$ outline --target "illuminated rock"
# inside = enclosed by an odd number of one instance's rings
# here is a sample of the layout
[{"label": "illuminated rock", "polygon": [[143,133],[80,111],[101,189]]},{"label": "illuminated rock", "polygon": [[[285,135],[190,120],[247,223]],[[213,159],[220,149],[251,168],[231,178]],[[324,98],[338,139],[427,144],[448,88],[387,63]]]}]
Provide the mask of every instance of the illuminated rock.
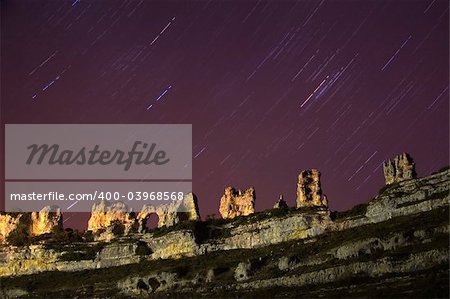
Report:
[{"label": "illuminated rock", "polygon": [[143,209],[138,215],[137,219],[140,224],[140,231],[144,231],[148,219],[152,214],[156,214],[158,218],[158,227],[168,226],[172,226],[182,221],[196,221],[200,219],[198,205],[196,196],[192,193],[188,193],[183,200],[177,200],[166,204],[154,205],[144,205]]},{"label": "illuminated rock", "polygon": [[98,204],[94,204],[92,208],[91,216],[88,222],[88,229],[95,233],[100,230],[105,229],[116,224],[123,224],[126,232],[128,232],[132,225],[136,222],[135,218],[131,215],[129,210],[123,202],[116,202],[112,204],[106,204],[103,200]]},{"label": "illuminated rock", "polygon": [[326,197],[322,193],[320,178],[320,172],[316,169],[302,171],[298,176],[297,185],[297,208],[304,207],[328,207],[328,201]]},{"label": "illuminated rock", "polygon": [[388,160],[383,163],[383,171],[385,180],[385,184],[387,185],[399,182],[410,179],[416,178],[415,164],[407,152],[402,154],[398,155],[394,158],[394,161]]},{"label": "illuminated rock", "polygon": [[22,214],[0,214],[0,244],[4,243],[9,234],[16,228],[19,223]]},{"label": "illuminated rock", "polygon": [[243,192],[240,190],[236,190],[232,187],[228,187],[224,189],[224,194],[221,199],[220,204],[219,211],[223,219],[231,219],[238,216],[245,216],[254,213],[255,199],[255,191],[253,187],[250,188]]},{"label": "illuminated rock", "polygon": [[62,228],[62,215],[60,209],[58,208],[53,211],[50,206],[45,206],[41,211],[37,212],[31,212],[31,234],[36,236],[52,232],[54,228]]}]

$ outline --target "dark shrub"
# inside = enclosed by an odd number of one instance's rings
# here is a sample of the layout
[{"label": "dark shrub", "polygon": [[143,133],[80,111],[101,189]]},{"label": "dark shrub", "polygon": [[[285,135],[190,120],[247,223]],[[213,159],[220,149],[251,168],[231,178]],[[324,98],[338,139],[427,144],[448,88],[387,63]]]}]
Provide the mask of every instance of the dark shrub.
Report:
[{"label": "dark shrub", "polygon": [[10,244],[14,246],[24,246],[30,244],[31,240],[31,236],[30,235],[29,230],[31,223],[31,217],[29,213],[26,213],[21,216],[16,228],[10,233],[6,239],[6,241]]},{"label": "dark shrub", "polygon": [[151,291],[154,292],[161,286],[161,284],[157,279],[152,277],[153,278],[149,278],[148,283],[151,288]]},{"label": "dark shrub", "polygon": [[[61,227],[57,226],[56,226],[54,227],[53,227],[51,232],[52,236],[51,241],[54,243],[58,243],[62,244],[69,243],[69,239],[68,235]],[[67,231],[70,232],[70,230]]]},{"label": "dark shrub", "polygon": [[125,227],[123,223],[119,222],[114,222],[112,232],[114,236],[122,236],[124,235]]},{"label": "dark shrub", "polygon": [[359,204],[355,206],[349,210],[340,212],[334,211],[331,215],[332,220],[334,220],[348,218],[363,216],[366,214],[367,210],[367,203],[362,203],[364,204]]},{"label": "dark shrub", "polygon": [[24,246],[29,244],[30,239],[29,234],[27,228],[20,227],[18,226],[7,236],[6,241],[10,244],[14,246]]},{"label": "dark shrub", "polygon": [[94,240],[94,235],[92,231],[88,230],[86,231],[85,232],[81,234],[81,236],[83,240],[83,241],[88,242],[93,242]]},{"label": "dark shrub", "polygon": [[137,283],[137,288],[141,290],[145,290],[148,291],[149,289],[148,285],[146,284],[145,283],[142,279],[139,279]]},{"label": "dark shrub", "polygon": [[135,250],[135,254],[141,256],[145,256],[149,255],[153,253],[151,249],[148,246],[146,242],[142,241],[138,241],[137,246]]},{"label": "dark shrub", "polygon": [[92,245],[88,244],[78,243],[79,244],[70,245],[70,247],[64,247],[64,251],[59,260],[68,261],[93,260],[96,258],[98,252],[102,250],[104,246],[104,243],[99,243]]}]

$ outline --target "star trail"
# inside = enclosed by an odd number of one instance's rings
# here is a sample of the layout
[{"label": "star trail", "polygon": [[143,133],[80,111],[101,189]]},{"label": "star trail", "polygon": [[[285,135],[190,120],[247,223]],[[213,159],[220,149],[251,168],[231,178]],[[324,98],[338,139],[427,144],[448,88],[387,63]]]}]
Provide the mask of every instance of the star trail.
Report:
[{"label": "star trail", "polygon": [[[322,172],[322,186],[332,209],[343,210],[372,198],[383,185],[381,162],[406,150],[416,160],[418,175],[426,175],[449,164],[449,57],[448,0],[404,1],[175,1],[1,1],[1,40],[2,61],[1,78],[1,110],[2,126],[7,123],[191,123],[193,127],[193,188],[198,197],[201,215],[216,214],[224,187],[230,185],[240,188],[256,187],[256,210],[270,209],[281,193],[291,206],[295,204],[296,176],[302,169],[317,168]],[[66,218],[65,225],[76,227],[87,221],[84,215]]]}]

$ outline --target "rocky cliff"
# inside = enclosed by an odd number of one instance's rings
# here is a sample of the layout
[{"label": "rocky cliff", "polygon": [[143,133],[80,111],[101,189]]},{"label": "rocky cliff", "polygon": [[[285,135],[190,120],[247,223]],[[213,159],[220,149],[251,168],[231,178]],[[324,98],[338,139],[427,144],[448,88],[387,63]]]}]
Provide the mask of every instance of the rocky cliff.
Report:
[{"label": "rocky cliff", "polygon": [[232,187],[228,187],[224,189],[224,194],[220,200],[220,204],[219,211],[221,216],[225,219],[232,219],[238,216],[246,216],[254,213],[255,199],[255,192],[254,188],[250,188],[245,191],[237,190]]},{"label": "rocky cliff", "polygon": [[92,208],[90,220],[89,218],[88,223],[88,227],[87,229],[95,233],[100,230],[104,230],[112,226],[116,223],[121,223],[128,229],[135,223],[135,219],[130,216],[128,209],[123,202],[119,202],[111,204],[106,203],[105,201],[102,201],[98,204],[94,204]]},{"label": "rocky cliff", "polygon": [[[67,297],[195,297],[359,297],[448,297],[449,189],[449,170],[444,170],[426,177],[407,179],[386,185],[374,199],[345,212],[330,212],[324,204],[289,208],[283,205],[268,211],[252,213],[246,216],[236,216],[232,219],[208,219],[204,221],[182,221],[173,226],[166,226],[143,233],[138,232],[116,236],[108,242],[92,242],[40,243],[23,247],[2,246],[0,250],[0,296],[29,298],[40,297],[54,298]],[[313,179],[301,184],[316,184]],[[315,189],[314,194],[322,194]]]},{"label": "rocky cliff", "polygon": [[412,158],[408,153],[403,153],[395,157],[393,161],[389,160],[383,163],[383,169],[386,185],[390,184],[395,183],[414,178],[416,177],[415,164]]},{"label": "rocky cliff", "polygon": [[8,236],[16,234],[19,232],[31,236],[38,236],[50,233],[55,230],[62,230],[63,225],[62,216],[59,208],[54,209],[48,205],[38,212],[26,213],[6,213],[2,212],[0,215],[0,244],[7,243]]},{"label": "rocky cliff", "polygon": [[32,212],[31,217],[31,235],[38,236],[43,234],[50,233],[55,229],[62,228],[63,225],[61,212],[59,208],[57,208],[52,212],[52,208],[47,206],[43,208],[40,212]]},{"label": "rocky cliff", "polygon": [[321,173],[316,169],[302,171],[298,176],[297,185],[297,208],[306,207],[328,207],[328,202],[326,196],[322,192],[321,183],[320,179]]},{"label": "rocky cliff", "polygon": [[196,221],[200,219],[200,216],[196,197],[193,193],[189,193],[184,197],[183,201],[176,201],[169,204],[165,204],[157,206],[145,205],[143,209],[139,214],[137,218],[140,224],[140,231],[143,231],[145,228],[147,219],[153,214],[156,214],[158,217],[158,227],[171,226],[175,225],[181,221],[187,220],[188,221]]},{"label": "rocky cliff", "polygon": [[22,216],[21,214],[0,214],[0,244],[4,243],[7,236],[9,236],[11,232],[15,230],[17,227]]}]

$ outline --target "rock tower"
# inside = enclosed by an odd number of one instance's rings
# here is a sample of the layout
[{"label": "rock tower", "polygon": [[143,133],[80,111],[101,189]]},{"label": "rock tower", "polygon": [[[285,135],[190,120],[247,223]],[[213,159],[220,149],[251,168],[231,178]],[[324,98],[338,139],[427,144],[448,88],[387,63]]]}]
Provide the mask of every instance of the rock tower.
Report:
[{"label": "rock tower", "polygon": [[393,161],[389,160],[383,163],[383,171],[386,185],[392,184],[406,180],[416,178],[415,164],[413,160],[408,153],[403,153],[396,156]]},{"label": "rock tower", "polygon": [[328,207],[328,202],[326,196],[322,192],[320,178],[321,174],[317,169],[303,170],[298,176],[297,185],[297,208],[306,207]]}]

